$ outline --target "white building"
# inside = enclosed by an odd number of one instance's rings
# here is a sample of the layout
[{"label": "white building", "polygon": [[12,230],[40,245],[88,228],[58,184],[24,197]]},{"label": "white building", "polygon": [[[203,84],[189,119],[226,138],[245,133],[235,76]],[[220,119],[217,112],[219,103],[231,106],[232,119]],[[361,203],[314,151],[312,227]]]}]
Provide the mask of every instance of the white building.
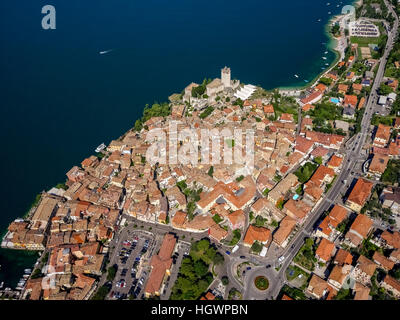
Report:
[{"label": "white building", "polygon": [[254,85],[252,85],[248,84],[250,85],[245,85],[244,87],[239,89],[234,95],[237,98],[239,98],[244,101],[245,100],[246,100],[255,92],[256,88]]},{"label": "white building", "polygon": [[387,104],[388,97],[386,96],[379,96],[378,104],[384,106]]}]

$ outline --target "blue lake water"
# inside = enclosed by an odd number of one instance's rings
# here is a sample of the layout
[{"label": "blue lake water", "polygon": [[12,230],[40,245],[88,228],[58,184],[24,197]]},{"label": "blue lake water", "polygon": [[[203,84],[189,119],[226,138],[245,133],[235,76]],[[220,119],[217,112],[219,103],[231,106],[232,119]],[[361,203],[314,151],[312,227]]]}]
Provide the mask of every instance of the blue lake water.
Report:
[{"label": "blue lake water", "polygon": [[[233,78],[269,89],[281,86],[303,85],[320,73],[325,64],[333,62],[335,55],[329,50],[326,61],[322,59],[329,40],[323,28],[331,16],[338,13],[347,1],[330,0],[331,5],[327,6],[325,1],[315,0],[259,1],[252,0],[210,1],[174,0],[170,1],[152,0],[140,1],[130,0],[51,0],[56,9],[57,30],[42,30],[41,25],[41,8],[49,1],[15,0],[2,0],[0,4],[0,88],[1,107],[0,128],[2,143],[0,162],[2,171],[0,214],[0,227],[3,231],[11,220],[23,214],[37,193],[65,180],[65,172],[93,152],[94,148],[102,142],[107,143],[129,129],[141,114],[144,105],[156,101],[165,101],[170,94],[181,91],[192,81],[200,82],[206,77],[218,77],[221,66],[231,66]],[[16,276],[11,274],[7,276],[14,284]],[[114,49],[103,56],[99,51]],[[1,273],[13,269],[3,266]],[[8,252],[1,249],[0,256]]]}]

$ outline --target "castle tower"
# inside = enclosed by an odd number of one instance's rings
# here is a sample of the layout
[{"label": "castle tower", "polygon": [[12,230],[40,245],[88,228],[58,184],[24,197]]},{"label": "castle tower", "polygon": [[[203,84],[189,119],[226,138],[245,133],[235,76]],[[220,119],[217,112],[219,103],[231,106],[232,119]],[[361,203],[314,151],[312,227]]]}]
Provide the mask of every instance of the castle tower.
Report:
[{"label": "castle tower", "polygon": [[231,72],[230,68],[229,68],[225,66],[222,70],[221,68],[221,79],[222,83],[224,86],[224,88],[228,88],[231,87]]}]

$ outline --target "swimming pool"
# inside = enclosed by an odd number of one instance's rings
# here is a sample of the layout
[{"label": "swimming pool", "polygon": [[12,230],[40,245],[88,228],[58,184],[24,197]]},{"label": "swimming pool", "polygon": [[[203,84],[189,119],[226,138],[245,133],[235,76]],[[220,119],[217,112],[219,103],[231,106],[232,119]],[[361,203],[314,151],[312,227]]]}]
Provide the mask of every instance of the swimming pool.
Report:
[{"label": "swimming pool", "polygon": [[330,98],[330,100],[332,103],[339,104],[340,102],[339,98],[332,98],[334,97]]}]

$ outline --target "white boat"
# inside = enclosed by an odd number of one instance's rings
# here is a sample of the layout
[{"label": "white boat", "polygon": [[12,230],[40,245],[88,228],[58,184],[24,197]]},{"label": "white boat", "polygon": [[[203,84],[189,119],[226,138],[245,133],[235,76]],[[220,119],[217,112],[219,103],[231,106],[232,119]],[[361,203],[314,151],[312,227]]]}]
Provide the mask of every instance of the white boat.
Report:
[{"label": "white boat", "polygon": [[308,83],[309,81],[308,80],[304,80],[304,82]]},{"label": "white boat", "polygon": [[99,145],[95,150],[96,154],[97,153],[105,149],[106,145],[103,143]]},{"label": "white boat", "polygon": [[1,282],[0,285],[0,289],[2,289],[4,285],[4,282]]},{"label": "white boat", "polygon": [[324,64],[327,66],[330,64],[328,63]]},{"label": "white boat", "polygon": [[299,76],[297,74],[293,75],[297,78],[299,78]]},{"label": "white boat", "polygon": [[325,54],[329,53],[327,52],[329,51],[325,51]]},{"label": "white boat", "polygon": [[326,60],[327,58],[326,57],[322,57],[322,59]]},{"label": "white boat", "polygon": [[328,12],[329,16],[331,13],[332,12]]},{"label": "white boat", "polygon": [[112,51],[114,49],[109,49],[111,50],[101,51],[98,53],[101,55],[106,54]]},{"label": "white boat", "polygon": [[24,273],[27,274],[28,274],[32,273],[32,269],[31,269],[27,268],[29,269],[24,269]]}]

